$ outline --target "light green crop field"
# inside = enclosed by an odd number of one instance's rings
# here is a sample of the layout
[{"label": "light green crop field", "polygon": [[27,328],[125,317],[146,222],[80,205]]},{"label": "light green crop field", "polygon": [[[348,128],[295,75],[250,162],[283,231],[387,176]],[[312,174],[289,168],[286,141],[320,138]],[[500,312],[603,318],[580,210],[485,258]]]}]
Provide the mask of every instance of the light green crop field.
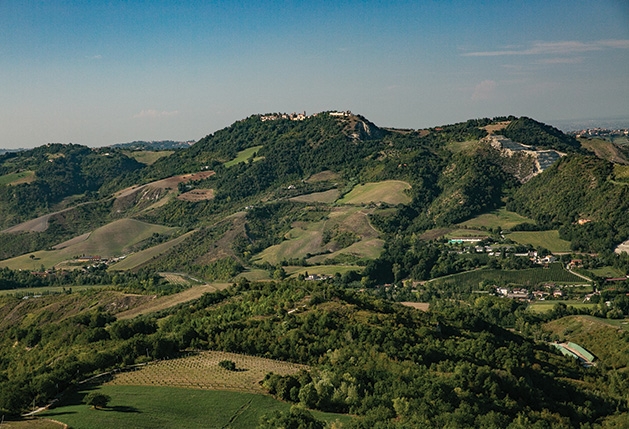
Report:
[{"label": "light green crop field", "polygon": [[503,208],[481,215],[461,223],[458,225],[469,228],[495,228],[500,227],[504,229],[509,229],[519,224],[527,222],[530,223],[536,223],[532,220],[522,216],[514,212],[510,212]]},{"label": "light green crop field", "polygon": [[625,273],[617,268],[609,266],[606,266],[598,268],[590,269],[589,271],[594,274],[601,277],[612,278],[624,277]]},{"label": "light green crop field", "polygon": [[506,237],[520,244],[529,244],[535,247],[542,247],[554,252],[571,252],[570,242],[559,238],[559,234],[558,230],[550,230],[548,231],[521,231],[510,233]]},{"label": "light green crop field", "polygon": [[408,204],[412,199],[405,191],[411,188],[411,185],[406,182],[397,180],[387,180],[387,181],[367,183],[355,186],[351,191],[338,201],[339,204],[367,204],[372,202],[376,203],[381,202],[389,204]]},{"label": "light green crop field", "polygon": [[122,255],[126,248],[148,238],[154,233],[166,233],[174,228],[151,224],[131,219],[121,219],[97,229],[83,240],[59,249],[50,251],[39,251],[6,260],[0,262],[0,267],[8,267],[14,269],[39,270],[42,265],[46,268],[52,267],[64,261],[71,260],[80,255],[109,257]]},{"label": "light green crop field", "polygon": [[0,176],[0,185],[16,185],[22,183],[30,183],[35,179],[35,175],[34,171],[23,171],[23,172],[7,174],[7,175]]},{"label": "light green crop field", "polygon": [[[278,401],[267,395],[227,391],[186,389],[171,387],[106,385],[92,389],[108,395],[112,398],[107,408],[96,410],[82,403],[89,390],[83,390],[69,396],[57,407],[40,415],[68,424],[72,429],[96,429],[129,428],[143,429],[166,428],[194,429],[199,428],[221,428],[248,429],[256,427],[262,415],[275,411],[288,411],[290,404]],[[339,420],[346,422],[350,420],[349,416],[329,413],[313,412],[315,417],[329,421]]]},{"label": "light green crop field", "polygon": [[554,306],[559,303],[562,303],[568,306],[572,306],[576,308],[593,308],[597,306],[597,304],[573,300],[568,300],[554,301],[534,301],[528,306],[528,310],[537,313],[542,313],[546,312],[551,311]]},{"label": "light green crop field", "polygon": [[250,281],[258,281],[269,280],[271,279],[270,275],[268,271],[263,269],[248,269],[243,272],[237,275],[234,279],[235,282],[239,279],[244,278],[248,279]]},{"label": "light green crop field", "polygon": [[130,157],[143,164],[150,165],[154,163],[159,159],[170,155],[174,153],[174,151],[168,150],[162,151],[124,151],[125,154]]},{"label": "light green crop field", "polygon": [[[256,146],[248,148],[238,152],[237,157],[229,161],[224,163],[224,166],[228,168],[232,166],[242,162],[246,162],[255,153],[260,150],[264,146],[260,145],[261,146]],[[255,162],[260,160],[265,157],[256,157],[252,160]]]}]

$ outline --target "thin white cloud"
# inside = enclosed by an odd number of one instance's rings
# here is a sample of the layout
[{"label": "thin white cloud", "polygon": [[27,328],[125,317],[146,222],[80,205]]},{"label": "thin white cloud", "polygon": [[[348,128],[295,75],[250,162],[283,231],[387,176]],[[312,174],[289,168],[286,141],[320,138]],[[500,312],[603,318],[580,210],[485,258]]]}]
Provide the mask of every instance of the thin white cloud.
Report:
[{"label": "thin white cloud", "polygon": [[536,60],[536,64],[578,64],[584,62],[584,57],[556,57],[552,58],[541,59],[537,61]]},{"label": "thin white cloud", "polygon": [[487,100],[493,97],[497,85],[495,81],[491,80],[485,80],[475,86],[474,91],[471,98],[473,100]]},{"label": "thin white cloud", "polygon": [[133,118],[158,118],[169,117],[178,115],[179,111],[175,110],[176,111],[160,111],[152,109],[143,110],[133,116]]},{"label": "thin white cloud", "polygon": [[463,56],[478,57],[501,56],[526,55],[566,55],[591,51],[598,51],[608,49],[629,49],[629,39],[613,39],[611,40],[604,40],[589,42],[571,41],[549,42],[536,42],[527,48],[503,49],[505,50],[469,52],[461,55]]},{"label": "thin white cloud", "polygon": [[87,59],[95,60],[99,60],[102,59],[102,55],[98,54],[99,55],[86,56]]}]

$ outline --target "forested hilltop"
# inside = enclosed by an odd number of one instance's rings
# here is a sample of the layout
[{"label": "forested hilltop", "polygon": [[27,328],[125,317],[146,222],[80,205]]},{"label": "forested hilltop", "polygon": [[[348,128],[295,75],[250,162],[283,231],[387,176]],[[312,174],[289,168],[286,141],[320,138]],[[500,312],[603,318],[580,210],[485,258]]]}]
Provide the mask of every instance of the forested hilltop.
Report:
[{"label": "forested hilltop", "polygon": [[[178,358],[193,350],[223,351],[308,365],[307,371],[291,375],[270,374],[258,385],[280,400],[313,410],[351,414],[355,419],[342,427],[613,427],[627,416],[625,341],[623,320],[629,313],[629,257],[621,244],[629,239],[629,167],[622,157],[603,155],[627,150],[576,139],[530,118],[509,116],[477,119],[420,130],[383,128],[352,112],[329,111],[312,115],[271,113],[251,116],[201,139],[187,149],[150,151],[133,147],[92,149],[78,145],[53,144],[0,156],[0,334],[0,411],[16,416],[34,402],[42,406],[91,375],[157,359]],[[584,367],[548,343],[576,341],[596,355],[596,366]],[[310,414],[294,410],[260,418],[261,428],[292,424],[301,419],[322,427]],[[583,334],[587,320],[616,327],[604,336]],[[583,328],[558,329],[571,318],[580,317]],[[421,307],[424,312],[398,305],[398,301]]]}]

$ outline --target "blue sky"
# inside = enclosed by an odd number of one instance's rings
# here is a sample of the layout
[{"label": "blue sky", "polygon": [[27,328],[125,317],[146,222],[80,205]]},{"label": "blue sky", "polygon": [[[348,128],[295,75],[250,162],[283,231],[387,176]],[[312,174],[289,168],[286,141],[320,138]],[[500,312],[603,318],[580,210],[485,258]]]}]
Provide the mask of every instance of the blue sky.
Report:
[{"label": "blue sky", "polygon": [[625,0],[571,1],[350,1],[58,1],[0,0],[0,148],[32,147],[51,142],[70,142],[95,146],[138,140],[195,140],[254,113],[337,110],[353,110],[381,126],[415,128],[434,126],[480,117],[515,114],[529,116],[547,123],[563,120],[629,116],[629,3]]}]

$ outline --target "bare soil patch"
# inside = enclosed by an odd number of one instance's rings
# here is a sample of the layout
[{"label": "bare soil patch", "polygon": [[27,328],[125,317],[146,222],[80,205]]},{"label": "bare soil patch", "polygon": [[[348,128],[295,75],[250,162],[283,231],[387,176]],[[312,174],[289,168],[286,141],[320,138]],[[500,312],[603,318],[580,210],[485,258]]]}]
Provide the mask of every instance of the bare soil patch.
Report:
[{"label": "bare soil patch", "polygon": [[196,189],[191,191],[184,193],[178,196],[179,200],[195,202],[199,201],[210,200],[214,198],[214,189]]},{"label": "bare soil patch", "polygon": [[429,310],[429,303],[411,302],[401,302],[402,305],[408,307],[414,308],[418,310],[423,311],[425,312]]},{"label": "bare soil patch", "polygon": [[315,174],[311,176],[305,181],[308,183],[313,183],[325,181],[335,181],[339,179],[340,177],[338,174],[329,170],[326,170]]}]

